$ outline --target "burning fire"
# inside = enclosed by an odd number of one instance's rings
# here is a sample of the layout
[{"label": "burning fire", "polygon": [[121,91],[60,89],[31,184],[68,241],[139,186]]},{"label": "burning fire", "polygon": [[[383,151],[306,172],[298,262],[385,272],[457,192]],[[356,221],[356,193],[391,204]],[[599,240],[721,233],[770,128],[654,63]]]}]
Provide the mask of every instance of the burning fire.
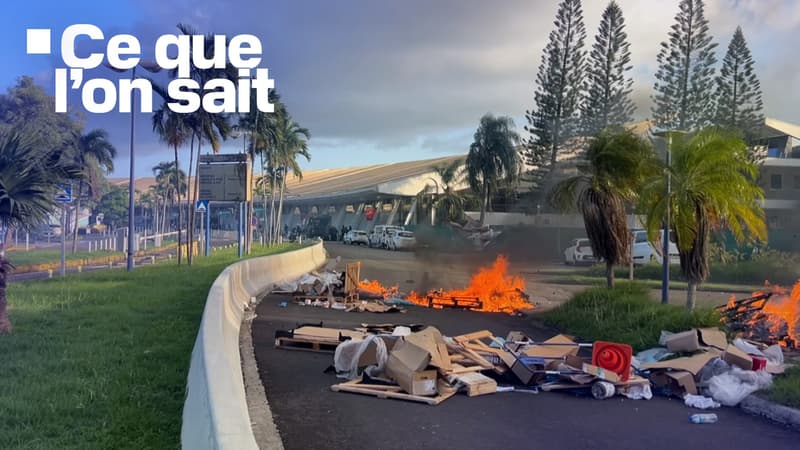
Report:
[{"label": "burning fire", "polygon": [[791,290],[777,286],[771,286],[773,294],[772,298],[765,304],[761,314],[760,314],[753,320],[763,320],[765,325],[768,326],[772,336],[779,337],[781,345],[786,346],[790,344],[786,338],[791,339],[793,346],[800,346],[800,282],[797,282]]},{"label": "burning fire", "polygon": [[381,296],[385,299],[398,296],[399,286],[385,287],[381,285],[378,281],[374,280],[361,280],[358,287],[361,292],[378,296]]},{"label": "burning fire", "polygon": [[[800,281],[790,290],[779,286],[767,285],[768,291],[753,293],[753,301],[738,306],[734,296],[728,301],[727,308],[735,311],[748,317],[744,322],[747,337],[759,340],[778,343],[782,346],[800,348]],[[749,310],[754,312],[748,314]]]},{"label": "burning fire", "polygon": [[463,289],[446,291],[442,290],[430,291],[424,296],[412,291],[407,298],[411,302],[425,306],[432,306],[438,308],[446,306],[454,306],[457,301],[473,310],[487,312],[502,312],[511,313],[521,310],[534,308],[528,301],[525,292],[525,283],[523,279],[517,276],[507,275],[508,261],[502,254],[494,262],[491,266],[482,268],[472,276],[469,285]]}]

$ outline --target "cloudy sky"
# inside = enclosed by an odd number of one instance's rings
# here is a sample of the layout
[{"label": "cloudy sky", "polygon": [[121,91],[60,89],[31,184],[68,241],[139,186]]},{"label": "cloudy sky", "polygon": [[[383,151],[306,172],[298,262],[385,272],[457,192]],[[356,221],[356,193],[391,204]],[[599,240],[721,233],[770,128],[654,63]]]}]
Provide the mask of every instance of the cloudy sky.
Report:
[{"label": "cloudy sky", "polygon": [[[10,87],[20,75],[29,74],[52,93],[54,67],[64,67],[59,55],[25,55],[26,28],[52,28],[55,41],[67,25],[90,22],[102,28],[107,37],[121,32],[135,35],[142,43],[145,56],[159,35],[176,32],[176,23],[188,23],[205,32],[230,35],[248,33],[260,36],[264,50],[263,60],[296,121],[312,130],[310,169],[358,165],[436,157],[466,152],[479,117],[487,112],[512,116],[523,134],[524,112],[532,107],[535,76],[557,7],[557,0],[300,0],[290,1],[246,0],[33,0],[5,5],[4,25],[0,30],[0,87]],[[800,34],[800,0],[706,0],[706,12],[721,60],[735,27],[741,24],[756,61],[756,68],[762,84],[767,115],[800,124],[800,78],[795,41]],[[637,119],[649,117],[657,50],[673,22],[679,0],[617,0],[624,12],[631,46]],[[150,168],[160,160],[171,159],[171,151],[159,144],[150,129],[149,115],[137,115],[136,150],[137,176],[150,175]],[[87,126],[107,128],[120,154],[114,176],[127,176],[130,128],[127,115],[87,115]],[[584,16],[590,45],[606,1],[584,0]],[[224,151],[238,151],[243,142],[226,142]],[[92,72],[93,76],[116,76],[104,69]]]}]

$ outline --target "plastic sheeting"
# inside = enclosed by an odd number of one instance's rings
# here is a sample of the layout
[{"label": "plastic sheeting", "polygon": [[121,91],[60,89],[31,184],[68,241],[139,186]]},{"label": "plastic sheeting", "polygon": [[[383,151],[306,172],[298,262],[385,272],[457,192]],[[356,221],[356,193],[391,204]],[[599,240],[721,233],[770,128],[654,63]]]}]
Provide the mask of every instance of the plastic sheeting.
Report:
[{"label": "plastic sheeting", "polygon": [[377,365],[370,366],[365,368],[365,372],[372,377],[379,377],[383,372],[385,364],[388,358],[388,352],[384,341],[378,336],[373,335],[363,340],[350,340],[341,342],[336,348],[334,356],[334,366],[338,377],[350,380],[358,377],[358,371],[359,361],[363,353],[367,350],[371,343],[375,343],[376,347],[376,355]]},{"label": "plastic sheeting", "polygon": [[732,367],[730,371],[721,374],[713,377],[709,380],[708,387],[708,391],[713,399],[726,406],[736,406],[746,397],[756,391],[770,386],[772,382],[772,375],[764,371],[749,371],[743,370],[737,367]]}]

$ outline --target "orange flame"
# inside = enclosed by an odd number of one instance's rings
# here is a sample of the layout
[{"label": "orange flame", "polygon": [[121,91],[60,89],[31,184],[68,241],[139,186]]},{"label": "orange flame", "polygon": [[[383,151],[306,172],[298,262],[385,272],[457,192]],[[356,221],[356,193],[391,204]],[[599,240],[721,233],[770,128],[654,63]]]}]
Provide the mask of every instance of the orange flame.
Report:
[{"label": "orange flame", "polygon": [[435,291],[430,291],[424,296],[412,291],[407,298],[411,302],[425,306],[429,306],[428,297],[432,297],[444,299],[450,298],[477,299],[481,302],[482,307],[470,309],[486,312],[502,312],[511,313],[521,310],[532,309],[533,307],[527,299],[524,280],[518,276],[507,275],[508,259],[500,254],[491,266],[481,268],[471,278],[469,285],[465,289],[445,291],[441,290]]},{"label": "orange flame", "polygon": [[[777,286],[770,286],[773,293],[772,298],[765,304],[758,319],[764,321],[773,336],[780,338],[789,337],[795,346],[800,346],[800,281],[794,285],[791,291],[787,289]],[[780,344],[787,346],[787,341],[781,340]]]},{"label": "orange flame", "polygon": [[380,295],[385,299],[398,296],[399,286],[385,287],[381,285],[378,281],[374,280],[363,280],[359,282],[358,287],[360,291],[370,294],[375,295]]}]

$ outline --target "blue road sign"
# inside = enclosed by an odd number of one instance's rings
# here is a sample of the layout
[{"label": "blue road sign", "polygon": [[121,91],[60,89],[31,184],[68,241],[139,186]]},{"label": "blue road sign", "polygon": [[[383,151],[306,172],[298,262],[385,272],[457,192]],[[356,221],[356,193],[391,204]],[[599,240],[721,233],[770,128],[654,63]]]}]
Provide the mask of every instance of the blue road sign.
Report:
[{"label": "blue road sign", "polygon": [[208,211],[209,204],[208,206],[209,201],[207,200],[197,200],[196,203],[196,211],[199,212],[204,213]]},{"label": "blue road sign", "polygon": [[72,186],[69,184],[58,184],[58,189],[55,196],[55,201],[62,203],[70,203],[73,201],[72,194]]}]

